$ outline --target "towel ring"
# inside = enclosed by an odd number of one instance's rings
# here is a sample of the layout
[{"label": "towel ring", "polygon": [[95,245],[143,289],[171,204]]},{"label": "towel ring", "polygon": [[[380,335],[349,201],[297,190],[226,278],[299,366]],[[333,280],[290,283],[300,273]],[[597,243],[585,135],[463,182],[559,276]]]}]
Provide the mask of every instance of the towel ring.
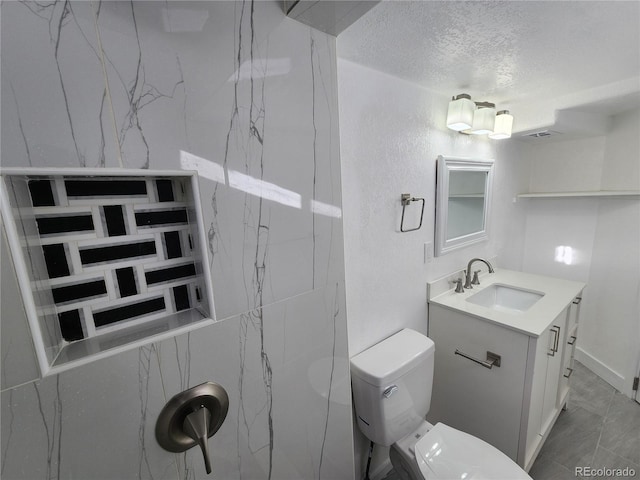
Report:
[{"label": "towel ring", "polygon": [[[405,232],[409,232],[417,230],[421,228],[423,220],[425,204],[424,198],[419,198],[413,197],[409,194],[401,194],[402,212],[400,231],[404,233]],[[421,213],[419,225],[415,228],[408,229],[404,229],[404,218],[405,210],[406,206],[414,201],[421,201],[422,203]]]}]

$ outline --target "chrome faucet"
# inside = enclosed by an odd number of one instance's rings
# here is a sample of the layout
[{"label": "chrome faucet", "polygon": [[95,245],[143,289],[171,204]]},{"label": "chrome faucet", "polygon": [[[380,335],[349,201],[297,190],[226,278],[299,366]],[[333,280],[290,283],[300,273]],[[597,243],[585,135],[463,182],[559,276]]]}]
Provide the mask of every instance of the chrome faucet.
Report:
[{"label": "chrome faucet", "polygon": [[494,269],[490,263],[486,260],[481,258],[474,258],[469,261],[467,268],[465,272],[465,281],[464,288],[468,289],[472,289],[474,284],[479,284],[477,277],[477,272],[476,272],[473,280],[472,282],[471,272],[472,264],[477,261],[483,262],[488,268],[489,273],[494,273]]}]

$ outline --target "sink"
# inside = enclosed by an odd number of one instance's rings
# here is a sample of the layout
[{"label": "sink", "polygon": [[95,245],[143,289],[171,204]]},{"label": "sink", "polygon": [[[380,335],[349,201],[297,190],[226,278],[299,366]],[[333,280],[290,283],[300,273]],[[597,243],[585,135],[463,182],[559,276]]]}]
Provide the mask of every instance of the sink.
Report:
[{"label": "sink", "polygon": [[492,284],[466,299],[468,302],[489,308],[502,310],[522,312],[526,311],[545,295],[539,292],[523,289],[502,284]]}]

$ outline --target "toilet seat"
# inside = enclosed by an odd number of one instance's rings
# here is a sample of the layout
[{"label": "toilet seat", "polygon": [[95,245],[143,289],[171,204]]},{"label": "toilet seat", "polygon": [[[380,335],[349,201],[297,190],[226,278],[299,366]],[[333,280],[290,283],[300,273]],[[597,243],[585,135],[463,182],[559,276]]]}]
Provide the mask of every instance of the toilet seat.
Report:
[{"label": "toilet seat", "polygon": [[443,424],[439,423],[432,428],[416,443],[414,448],[415,456],[420,471],[425,479],[439,479],[510,480],[531,480],[530,476],[512,460],[494,447],[478,438]]}]

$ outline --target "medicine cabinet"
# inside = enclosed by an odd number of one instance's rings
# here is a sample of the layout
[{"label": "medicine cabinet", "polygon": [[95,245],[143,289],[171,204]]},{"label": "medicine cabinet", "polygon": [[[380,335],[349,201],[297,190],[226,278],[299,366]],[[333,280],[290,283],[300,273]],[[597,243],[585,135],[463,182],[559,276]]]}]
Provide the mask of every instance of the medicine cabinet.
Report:
[{"label": "medicine cabinet", "polygon": [[439,156],[437,162],[435,254],[440,256],[450,252],[488,239],[488,221],[490,213],[492,180],[493,174],[493,160],[486,160]]}]

